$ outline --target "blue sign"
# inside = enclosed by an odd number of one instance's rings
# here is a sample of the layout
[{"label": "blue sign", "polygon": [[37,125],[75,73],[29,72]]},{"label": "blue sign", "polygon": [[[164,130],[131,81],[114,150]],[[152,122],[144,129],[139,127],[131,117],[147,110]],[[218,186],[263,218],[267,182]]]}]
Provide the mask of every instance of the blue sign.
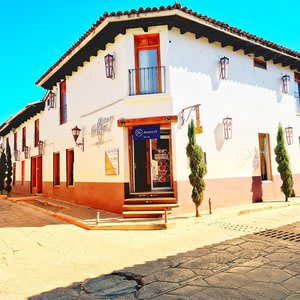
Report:
[{"label": "blue sign", "polygon": [[160,125],[146,125],[142,126],[134,126],[132,130],[133,139],[136,141],[137,140],[143,140],[156,139],[160,139]]}]

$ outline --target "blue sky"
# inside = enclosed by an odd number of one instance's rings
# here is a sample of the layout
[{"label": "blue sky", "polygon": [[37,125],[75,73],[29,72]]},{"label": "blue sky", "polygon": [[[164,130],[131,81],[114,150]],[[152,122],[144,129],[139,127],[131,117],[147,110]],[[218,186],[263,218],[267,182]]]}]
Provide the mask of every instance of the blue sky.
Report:
[{"label": "blue sky", "polygon": [[[45,93],[45,90],[35,85],[36,80],[47,71],[49,67],[57,61],[105,11],[129,10],[133,8],[173,5],[175,1],[144,0],[140,1],[135,0],[119,1],[89,0],[85,1],[75,0],[53,0],[49,1],[33,0],[15,0],[13,1],[1,1],[0,8],[0,55],[1,59],[0,78],[0,124],[27,104],[41,99]],[[299,18],[300,0],[281,1],[277,0],[253,1],[221,0],[201,0],[197,1],[188,0],[179,1],[182,5],[208,16],[227,23],[274,42],[300,52]]]}]

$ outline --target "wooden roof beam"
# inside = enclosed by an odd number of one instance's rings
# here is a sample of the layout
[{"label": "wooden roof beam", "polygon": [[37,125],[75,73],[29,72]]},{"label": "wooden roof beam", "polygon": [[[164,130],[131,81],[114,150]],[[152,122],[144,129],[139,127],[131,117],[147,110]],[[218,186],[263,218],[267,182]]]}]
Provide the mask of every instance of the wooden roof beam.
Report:
[{"label": "wooden roof beam", "polygon": [[281,62],[282,66],[284,67],[289,65],[295,60],[292,58],[287,58]]}]

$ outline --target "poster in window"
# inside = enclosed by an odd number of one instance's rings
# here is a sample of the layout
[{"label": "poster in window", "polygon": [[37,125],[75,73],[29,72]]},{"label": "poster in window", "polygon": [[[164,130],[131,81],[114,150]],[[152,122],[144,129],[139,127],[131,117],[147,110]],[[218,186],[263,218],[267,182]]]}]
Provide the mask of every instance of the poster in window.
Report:
[{"label": "poster in window", "polygon": [[105,151],[105,175],[107,176],[118,175],[119,173],[119,149],[117,148],[113,149],[110,149]]}]

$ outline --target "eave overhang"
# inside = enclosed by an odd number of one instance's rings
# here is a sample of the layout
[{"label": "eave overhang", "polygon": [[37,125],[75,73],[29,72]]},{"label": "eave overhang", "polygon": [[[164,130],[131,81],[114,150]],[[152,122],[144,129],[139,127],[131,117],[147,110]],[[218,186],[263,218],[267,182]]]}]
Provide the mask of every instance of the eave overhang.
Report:
[{"label": "eave overhang", "polygon": [[294,51],[257,37],[218,21],[192,13],[181,8],[171,10],[155,11],[132,14],[126,13],[115,16],[112,14],[101,21],[98,26],[94,25],[90,31],[86,34],[54,65],[38,80],[36,84],[50,90],[59,82],[78,70],[78,67],[82,67],[84,63],[89,61],[92,56],[97,56],[98,50],[105,50],[108,43],[113,43],[116,36],[120,34],[126,34],[126,29],[139,28],[143,28],[146,33],[148,31],[148,27],[153,26],[167,25],[169,30],[174,27],[179,29],[181,34],[188,32],[195,34],[196,39],[203,37],[208,39],[209,43],[219,42],[221,47],[232,46],[234,51],[243,50],[246,55],[252,53],[257,57],[262,57],[267,61],[272,60],[276,64],[281,63],[283,67],[288,66],[292,69],[300,71],[300,54]]},{"label": "eave overhang", "polygon": [[36,115],[42,111],[44,111],[45,105],[45,100],[43,100],[28,105],[16,114],[13,116],[7,121],[0,126],[0,136],[4,136],[8,134],[13,128],[17,128],[23,123]]}]

